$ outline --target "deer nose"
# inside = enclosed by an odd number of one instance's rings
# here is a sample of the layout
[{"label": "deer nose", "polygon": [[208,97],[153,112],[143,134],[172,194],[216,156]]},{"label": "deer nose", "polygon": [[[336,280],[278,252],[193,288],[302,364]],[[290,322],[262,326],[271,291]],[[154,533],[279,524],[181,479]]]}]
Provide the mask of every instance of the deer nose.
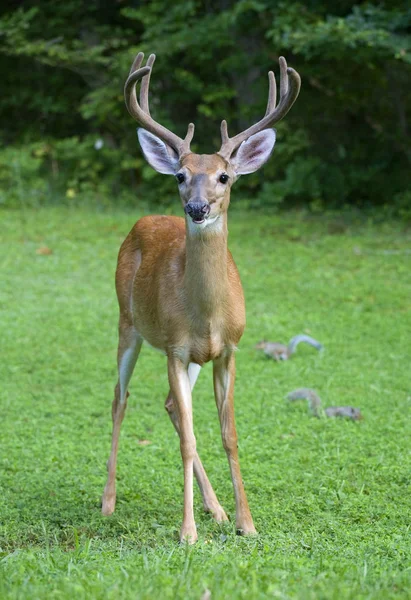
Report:
[{"label": "deer nose", "polygon": [[184,209],[185,213],[191,217],[193,221],[203,221],[208,215],[210,211],[210,206],[208,202],[200,200],[202,201],[189,201],[186,205]]}]

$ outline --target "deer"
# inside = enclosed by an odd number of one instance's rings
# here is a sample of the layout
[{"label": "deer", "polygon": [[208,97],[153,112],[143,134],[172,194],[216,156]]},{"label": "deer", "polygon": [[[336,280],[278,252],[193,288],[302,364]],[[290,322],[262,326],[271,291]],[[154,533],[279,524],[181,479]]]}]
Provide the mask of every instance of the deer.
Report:
[{"label": "deer", "polygon": [[[201,491],[204,509],[218,522],[228,521],[227,516],[212,487],[197,451],[193,426],[192,391],[202,366],[210,360],[213,365],[213,385],[223,444],[228,460],[234,490],[237,533],[244,535],[256,534],[240,471],[234,410],[235,352],[245,328],[245,306],[243,290],[238,270],[227,245],[228,236],[227,217],[231,187],[238,177],[256,171],[270,158],[277,135],[271,126],[286,115],[298,96],[301,84],[300,75],[280,56],[280,100],[276,105],[276,85],[274,73],[270,70],[267,109],[263,118],[237,135],[229,138],[226,120],[221,123],[221,146],[218,152],[210,155],[192,153],[190,146],[194,133],[194,124],[189,123],[185,137],[181,138],[152,118],[149,107],[149,82],[156,55],[151,54],[143,67],[144,54],[140,52],[135,58],[124,88],[126,106],[131,116],[139,123],[138,138],[145,160],[159,173],[175,176],[183,209],[184,217],[155,215],[141,217],[133,227],[120,248],[115,278],[119,310],[118,377],[112,405],[112,435],[111,450],[107,465],[108,475],[102,498],[102,513],[107,516],[114,512],[116,501],[116,467],[120,430],[127,404],[129,383],[144,341],[165,354],[167,359],[169,390],[165,403],[166,410],[179,437],[184,479],[183,512],[180,541],[192,544],[198,540],[193,507],[193,474]],[[140,94],[137,100],[136,86],[140,81]]]}]

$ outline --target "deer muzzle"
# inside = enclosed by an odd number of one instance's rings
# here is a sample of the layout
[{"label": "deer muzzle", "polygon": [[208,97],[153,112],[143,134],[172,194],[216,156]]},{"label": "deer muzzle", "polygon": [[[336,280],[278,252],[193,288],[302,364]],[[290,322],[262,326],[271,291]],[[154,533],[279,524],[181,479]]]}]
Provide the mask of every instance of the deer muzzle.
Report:
[{"label": "deer muzzle", "polygon": [[210,212],[210,206],[208,202],[203,200],[190,200],[186,205],[184,209],[185,213],[190,216],[193,222],[198,224],[203,222],[208,216]]}]

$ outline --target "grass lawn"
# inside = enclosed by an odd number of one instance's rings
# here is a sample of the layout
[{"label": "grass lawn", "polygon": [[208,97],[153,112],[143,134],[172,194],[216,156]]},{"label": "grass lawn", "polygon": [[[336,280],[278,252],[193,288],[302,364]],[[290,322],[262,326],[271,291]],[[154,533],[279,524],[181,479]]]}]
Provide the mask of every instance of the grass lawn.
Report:
[{"label": "grass lawn", "polygon": [[[117,508],[112,518],[101,517],[100,506],[111,436],[111,404],[116,377],[117,309],[113,280],[118,247],[140,214],[54,208],[20,212],[1,211],[0,264],[0,375],[1,379],[0,484],[0,598],[5,599],[198,599],[209,588],[212,600],[239,598],[330,599],[411,598],[411,533],[410,529],[411,427],[410,353],[411,347],[411,232],[399,223],[370,224],[292,214],[281,216],[230,214],[230,246],[240,271],[246,295],[248,324],[237,357],[236,409],[241,465],[249,501],[259,535],[249,539],[234,535],[234,502],[228,467],[221,443],[209,365],[203,369],[194,393],[194,414],[198,448],[214,487],[232,522],[221,527],[202,511],[199,491],[195,489],[195,511],[200,541],[191,548],[177,543],[182,514],[182,471],[178,439],[162,405],[168,389],[165,358],[148,347],[143,348],[130,389],[129,405],[120,440]],[[298,387],[314,387],[321,395],[324,406],[350,404],[362,409],[363,422],[311,417],[304,402],[288,404],[284,395]],[[292,360],[278,364],[252,349],[257,340],[287,341],[296,333],[309,333],[326,345],[323,353],[301,344]]]}]

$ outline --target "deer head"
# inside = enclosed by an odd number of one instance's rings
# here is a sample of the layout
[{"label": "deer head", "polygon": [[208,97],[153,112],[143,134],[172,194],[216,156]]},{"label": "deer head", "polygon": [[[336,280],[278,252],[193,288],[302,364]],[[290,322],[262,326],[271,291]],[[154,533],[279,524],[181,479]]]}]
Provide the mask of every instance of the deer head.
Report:
[{"label": "deer head", "polygon": [[[150,77],[155,57],[154,53],[149,56],[146,66],[141,66],[145,55],[139,52],[132,66],[125,87],[125,100],[128,111],[142,126],[138,131],[139,141],[147,161],[158,173],[175,175],[189,228],[199,230],[207,228],[219,221],[219,217],[226,213],[229,204],[231,186],[240,175],[256,172],[268,159],[274,147],[276,136],[272,126],[286,115],[298,96],[301,84],[299,75],[294,69],[287,67],[286,60],[281,56],[279,60],[281,77],[279,102],[276,107],[276,84],[273,72],[269,72],[269,90],[266,114],[262,119],[244,131],[231,138],[228,135],[227,124],[225,120],[221,123],[222,146],[217,153],[210,155],[203,155],[191,153],[190,146],[194,133],[194,124],[190,123],[185,138],[181,138],[154,120],[150,114],[148,98]],[[140,101],[137,100],[136,85],[141,78]]]}]

